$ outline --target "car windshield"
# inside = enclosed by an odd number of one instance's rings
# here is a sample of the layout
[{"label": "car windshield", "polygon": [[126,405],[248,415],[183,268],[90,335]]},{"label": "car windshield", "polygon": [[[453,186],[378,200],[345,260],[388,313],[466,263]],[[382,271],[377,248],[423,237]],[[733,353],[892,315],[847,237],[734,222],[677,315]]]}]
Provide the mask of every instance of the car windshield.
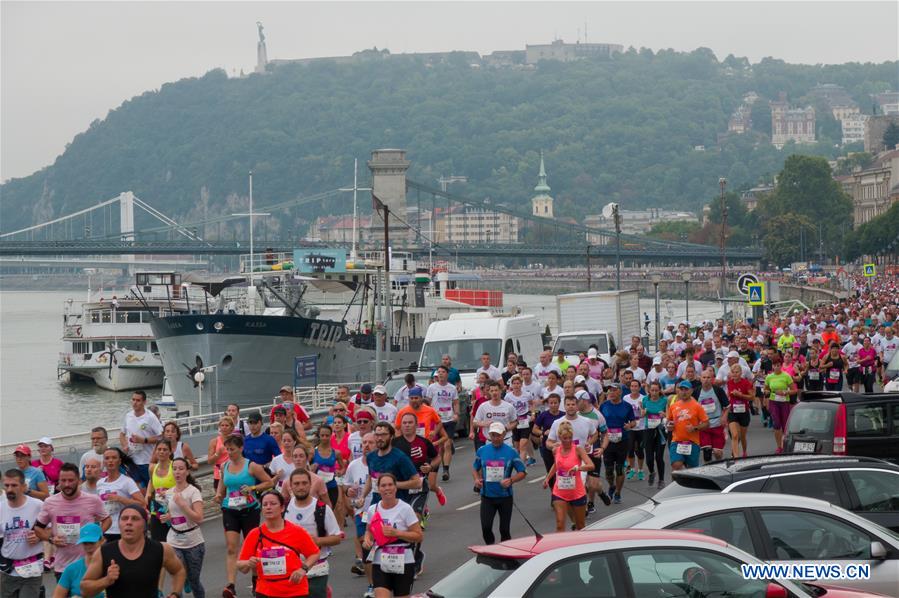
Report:
[{"label": "car windshield", "polygon": [[634,507],[606,517],[601,520],[590,525],[587,529],[595,530],[596,529],[625,529],[630,528],[654,516],[644,509]]},{"label": "car windshield", "polygon": [[833,430],[835,412],[838,408],[835,404],[827,402],[805,402],[797,405],[792,411],[788,420],[788,434],[803,435],[807,434],[829,436]]},{"label": "car windshield", "polygon": [[425,595],[431,598],[479,598],[487,596],[515,570],[525,561],[517,559],[510,559],[479,555],[466,562],[435,584]]},{"label": "car windshield", "polygon": [[608,337],[604,334],[600,335],[568,335],[559,337],[554,348],[554,353],[561,349],[567,354],[575,354],[586,353],[591,346],[596,346],[597,350],[599,354],[609,354]]},{"label": "car windshield", "polygon": [[443,355],[450,355],[453,367],[460,371],[474,371],[481,367],[480,359],[483,353],[490,353],[492,365],[499,365],[501,344],[499,339],[466,339],[458,339],[426,342],[423,347],[420,366],[422,370],[434,368],[441,364]]}]

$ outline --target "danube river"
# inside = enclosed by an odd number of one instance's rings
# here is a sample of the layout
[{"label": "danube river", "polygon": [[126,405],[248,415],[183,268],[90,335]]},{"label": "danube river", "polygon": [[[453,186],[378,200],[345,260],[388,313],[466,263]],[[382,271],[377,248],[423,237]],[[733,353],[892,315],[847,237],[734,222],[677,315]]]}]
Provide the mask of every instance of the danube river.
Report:
[{"label": "danube river", "polygon": [[[0,432],[3,444],[36,439],[45,435],[51,436],[86,432],[93,426],[118,427],[129,405],[130,392],[113,392],[100,389],[91,383],[81,382],[72,384],[61,382],[57,377],[57,358],[61,348],[63,306],[67,297],[80,301],[84,294],[71,291],[2,291],[0,295]],[[556,323],[555,301],[552,295],[505,295],[505,307],[520,306],[523,314],[533,314],[554,330]],[[716,318],[720,313],[720,305],[710,302],[690,301],[691,320]],[[685,307],[683,301],[662,301],[661,319],[683,320]],[[643,299],[640,310],[653,317],[653,301]],[[151,402],[159,398],[160,389],[147,389]]]}]

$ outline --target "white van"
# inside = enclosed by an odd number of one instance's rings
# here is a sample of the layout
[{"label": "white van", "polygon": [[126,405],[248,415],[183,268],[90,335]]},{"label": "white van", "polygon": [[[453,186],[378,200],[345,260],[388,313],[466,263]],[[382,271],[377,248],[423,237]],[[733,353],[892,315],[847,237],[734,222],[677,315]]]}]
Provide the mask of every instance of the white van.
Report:
[{"label": "white van", "polygon": [[443,354],[452,356],[453,367],[459,370],[464,388],[473,388],[475,381],[474,372],[481,366],[480,359],[484,352],[490,353],[492,364],[502,370],[505,366],[507,355],[512,352],[524,359],[529,365],[536,363],[543,347],[540,325],[535,315],[498,316],[485,312],[451,314],[447,320],[431,323],[426,334],[419,361],[419,370],[428,371],[440,365]]}]

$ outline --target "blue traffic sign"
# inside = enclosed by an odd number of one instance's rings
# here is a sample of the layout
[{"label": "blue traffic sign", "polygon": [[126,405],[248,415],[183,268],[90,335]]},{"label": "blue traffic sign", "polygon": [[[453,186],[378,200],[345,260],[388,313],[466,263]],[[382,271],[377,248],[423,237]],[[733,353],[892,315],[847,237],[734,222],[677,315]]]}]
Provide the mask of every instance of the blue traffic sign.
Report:
[{"label": "blue traffic sign", "polygon": [[765,294],[764,283],[748,284],[747,286],[748,294],[748,304],[754,306],[761,306],[765,305]]},{"label": "blue traffic sign", "polygon": [[295,357],[294,375],[294,388],[305,387],[317,387],[317,355],[309,355],[307,356],[299,356]]}]

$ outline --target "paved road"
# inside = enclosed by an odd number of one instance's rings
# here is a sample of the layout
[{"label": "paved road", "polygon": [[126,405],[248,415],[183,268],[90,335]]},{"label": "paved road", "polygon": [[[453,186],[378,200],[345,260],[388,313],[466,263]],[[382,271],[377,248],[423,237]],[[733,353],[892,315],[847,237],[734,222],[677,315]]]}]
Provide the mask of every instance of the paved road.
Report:
[{"label": "paved road", "polygon": [[[423,591],[467,560],[470,554],[465,547],[482,542],[479,519],[478,498],[472,491],[470,470],[473,448],[470,442],[459,440],[457,444],[456,463],[452,472],[453,478],[444,486],[448,499],[447,506],[441,507],[432,499],[432,514],[428,526],[424,548],[427,555],[424,572],[415,585],[415,591]],[[542,463],[530,468],[524,481],[515,486],[516,503],[541,533],[554,532],[554,519],[549,506],[549,494],[538,481],[544,472]],[[219,596],[225,580],[225,547],[220,518],[207,520],[202,526],[207,548],[203,576],[208,595],[212,597]],[[352,529],[347,527],[348,539],[336,548],[331,558],[331,572],[330,581],[334,597],[359,597],[365,591],[367,584],[364,579],[350,575],[349,568],[353,561]],[[646,498],[637,492],[650,496],[653,492],[645,482],[635,480],[626,482],[622,504],[605,507],[600,503],[596,515],[588,519],[588,523],[604,516],[644,502]],[[774,444],[772,431],[762,429],[756,417],[749,433],[750,455],[773,451]],[[516,537],[532,533],[516,511],[512,520],[512,535]],[[238,576],[238,595],[243,597],[251,596],[248,576]]]}]

